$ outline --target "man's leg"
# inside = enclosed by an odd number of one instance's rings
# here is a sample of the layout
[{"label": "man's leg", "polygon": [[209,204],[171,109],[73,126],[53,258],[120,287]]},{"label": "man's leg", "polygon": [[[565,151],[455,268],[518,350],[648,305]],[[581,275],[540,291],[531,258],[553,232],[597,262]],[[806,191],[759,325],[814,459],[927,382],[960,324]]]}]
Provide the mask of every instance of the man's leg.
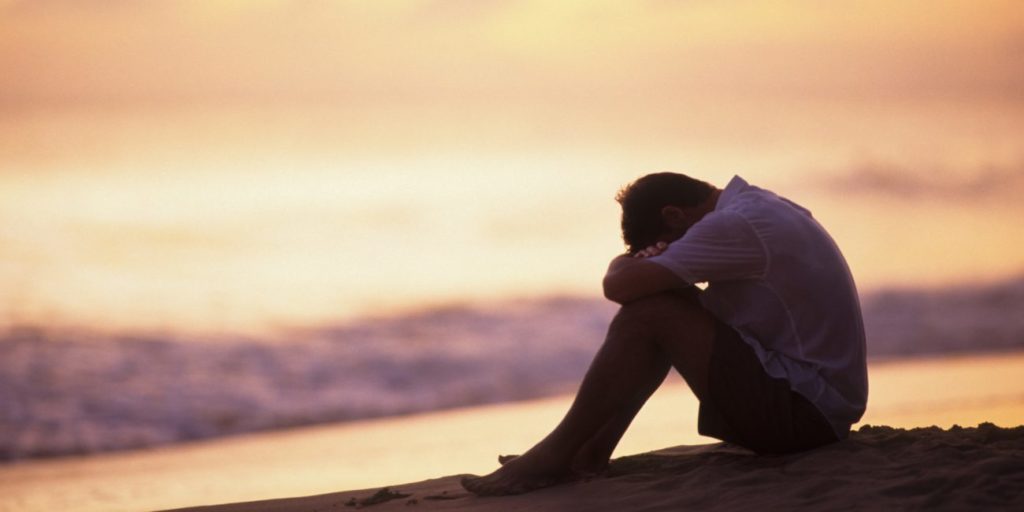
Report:
[{"label": "man's leg", "polygon": [[521,456],[510,461],[489,476],[466,478],[462,483],[468,490],[480,494],[508,494],[524,492],[554,484],[571,477],[573,466],[596,464],[603,459],[605,463],[634,416],[665,377],[672,365],[679,371],[699,398],[704,396],[707,388],[707,374],[714,335],[714,320],[700,305],[695,295],[661,294],[624,305],[613,321],[604,344],[596,355],[566,416],[550,434]]}]

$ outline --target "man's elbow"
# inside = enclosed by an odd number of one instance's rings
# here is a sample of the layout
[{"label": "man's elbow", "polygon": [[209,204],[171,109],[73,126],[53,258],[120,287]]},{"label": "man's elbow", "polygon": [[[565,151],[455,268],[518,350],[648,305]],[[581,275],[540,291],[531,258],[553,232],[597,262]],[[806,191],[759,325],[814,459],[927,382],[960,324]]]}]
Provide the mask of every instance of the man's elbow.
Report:
[{"label": "man's elbow", "polygon": [[603,281],[603,292],[606,299],[619,304],[625,304],[634,298],[629,293],[628,287],[623,286],[622,280],[617,280],[607,275]]},{"label": "man's elbow", "polygon": [[623,304],[624,302],[619,295],[616,294],[614,290],[610,289],[608,286],[604,286],[604,297],[608,300],[619,304]]}]

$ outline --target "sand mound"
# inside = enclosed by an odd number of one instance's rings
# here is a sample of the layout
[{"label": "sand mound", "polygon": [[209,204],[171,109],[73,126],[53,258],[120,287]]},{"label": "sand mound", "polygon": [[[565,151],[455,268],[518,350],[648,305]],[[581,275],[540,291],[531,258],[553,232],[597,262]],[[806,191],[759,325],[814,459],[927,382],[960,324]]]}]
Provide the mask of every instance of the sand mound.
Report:
[{"label": "sand mound", "polygon": [[975,428],[920,428],[908,430],[885,427],[864,426],[841,443],[808,452],[785,456],[758,456],[746,450],[724,444],[671,448],[614,460],[607,476],[518,496],[482,498],[467,494],[460,486],[458,475],[385,489],[344,492],[318,496],[196,508],[190,510],[270,512],[352,510],[367,508],[375,510],[556,511],[579,510],[606,511],[745,510],[919,510],[1024,510],[1024,426],[1004,429],[986,422]]}]

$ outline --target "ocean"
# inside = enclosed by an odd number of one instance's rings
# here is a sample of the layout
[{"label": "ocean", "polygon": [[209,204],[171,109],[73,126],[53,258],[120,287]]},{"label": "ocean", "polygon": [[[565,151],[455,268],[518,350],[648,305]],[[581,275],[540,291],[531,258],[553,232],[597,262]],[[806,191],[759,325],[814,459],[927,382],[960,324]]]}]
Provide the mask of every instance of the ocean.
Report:
[{"label": "ocean", "polygon": [[528,399],[573,392],[615,309],[599,297],[604,266],[623,249],[618,230],[617,189],[647,171],[689,172],[722,187],[736,173],[810,208],[845,252],[862,294],[872,359],[1015,351],[1024,346],[1024,280],[1023,202],[1024,170],[1024,104],[997,100],[755,99],[747,97],[705,101],[695,97],[656,107],[594,109],[570,103],[553,112],[502,103],[373,107],[239,104],[6,106],[0,131],[0,460],[11,461],[141,448],[246,433]]},{"label": "ocean", "polygon": [[[0,460],[77,455],[149,447],[243,433],[417,413],[573,393],[601,341],[615,307],[608,302],[590,298],[562,297],[440,307],[398,316],[365,319],[288,331],[272,338],[245,337],[211,338],[118,335],[12,327],[0,336],[0,434]],[[864,309],[871,364],[898,359],[1008,353],[1024,349],[1024,317],[1014,313],[1024,309],[1023,277],[1002,283],[945,290],[890,290],[865,296]],[[999,387],[982,388],[991,396],[973,396],[976,401],[1001,398]]]},{"label": "ocean", "polygon": [[[317,495],[364,488],[367,497],[385,486],[406,491],[408,484],[449,475],[484,474],[497,468],[496,454],[521,453],[546,434],[571,405],[572,395],[408,415],[262,432],[147,449],[68,457],[26,460],[0,465],[0,511],[70,510],[104,512],[150,510]],[[867,412],[860,425],[888,425],[896,428],[974,426],[984,422],[1006,427],[1019,425],[1024,417],[1024,352],[873,361],[868,367],[872,391]],[[697,435],[697,400],[680,378],[670,378],[648,401],[616,449],[615,457],[679,446],[706,445],[717,441]],[[923,444],[929,452],[942,448],[912,437],[888,447],[898,451],[906,443]]]}]

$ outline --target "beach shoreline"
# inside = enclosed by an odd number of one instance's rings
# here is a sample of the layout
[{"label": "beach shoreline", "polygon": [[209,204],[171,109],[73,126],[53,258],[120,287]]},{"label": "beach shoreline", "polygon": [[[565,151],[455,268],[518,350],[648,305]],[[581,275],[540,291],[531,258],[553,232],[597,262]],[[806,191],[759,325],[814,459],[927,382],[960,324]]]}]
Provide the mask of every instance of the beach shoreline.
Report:
[{"label": "beach shoreline", "polygon": [[[465,473],[483,474],[497,468],[497,453],[521,453],[556,424],[571,402],[571,394],[549,398],[412,415],[242,435],[141,450],[0,464],[0,512],[24,512],[40,510],[73,510],[81,512],[106,512],[152,510],[281,499],[286,496],[316,496],[358,489],[347,496],[364,499],[385,486],[405,490],[396,483],[428,481],[438,476]],[[868,365],[872,389],[867,412],[856,429],[865,424],[910,428],[934,425],[944,429],[987,422],[1006,427],[1024,424],[1024,353],[895,361]],[[682,381],[674,376],[649,400],[616,450],[615,458],[682,445],[693,448],[715,442],[696,433],[696,400]]]}]

